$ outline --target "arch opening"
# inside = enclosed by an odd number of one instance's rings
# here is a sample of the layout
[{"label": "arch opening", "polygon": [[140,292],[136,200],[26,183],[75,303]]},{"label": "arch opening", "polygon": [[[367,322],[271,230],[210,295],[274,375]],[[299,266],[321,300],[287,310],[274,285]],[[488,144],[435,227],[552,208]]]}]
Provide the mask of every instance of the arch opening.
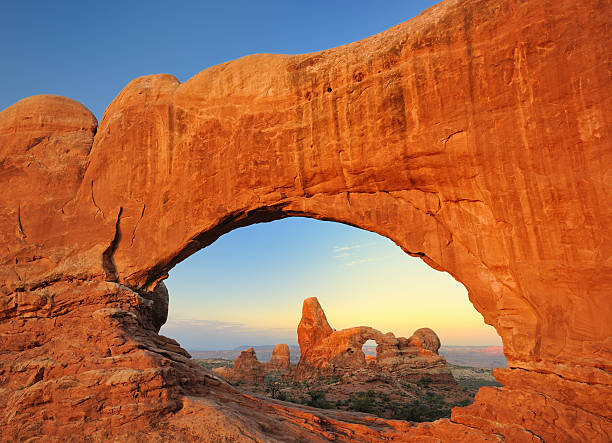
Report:
[{"label": "arch opening", "polygon": [[[177,338],[200,364],[216,371],[241,388],[265,396],[323,408],[333,408],[371,413],[384,417],[428,422],[449,415],[451,407],[469,404],[477,389],[465,389],[462,384],[451,385],[423,371],[404,376],[404,385],[391,389],[394,365],[380,365],[381,348],[385,348],[380,330],[402,337],[410,337],[415,330],[424,326],[437,327],[444,340],[455,347],[469,335],[448,339],[454,328],[439,327],[463,312],[476,314],[462,285],[445,273],[436,272],[420,260],[408,256],[388,239],[377,234],[343,224],[294,217],[268,223],[257,224],[234,230],[176,267],[166,282],[170,293],[170,312],[168,322],[159,333]],[[321,299],[338,333],[357,325],[376,327],[343,348],[346,359],[337,356],[333,364],[342,366],[342,361],[363,360],[363,364],[350,372],[322,371],[314,383],[312,377],[299,377],[297,389],[287,389],[288,385],[297,382],[288,371],[268,371],[269,362],[274,359],[274,345],[286,343],[290,349],[289,359],[293,372],[300,362],[295,330],[300,318],[300,306],[303,300],[313,295]],[[485,332],[481,342],[463,343],[473,346],[473,351],[484,345],[501,347],[498,335],[477,319]],[[223,368],[249,368],[233,377]],[[489,370],[489,380],[481,380],[482,385],[495,384]],[[376,408],[375,404],[388,404],[390,408]],[[453,294],[445,303],[446,293]],[[460,323],[454,330],[461,331]]]}]

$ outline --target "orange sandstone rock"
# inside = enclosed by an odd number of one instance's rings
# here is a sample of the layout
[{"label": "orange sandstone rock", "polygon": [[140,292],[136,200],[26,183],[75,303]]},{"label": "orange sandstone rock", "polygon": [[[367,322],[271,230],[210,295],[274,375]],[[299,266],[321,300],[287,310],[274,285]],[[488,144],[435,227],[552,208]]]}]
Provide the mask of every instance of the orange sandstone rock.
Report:
[{"label": "orange sandstone rock", "polygon": [[232,382],[263,383],[266,372],[280,372],[284,375],[288,376],[292,370],[292,366],[290,362],[290,350],[287,344],[277,344],[274,349],[270,361],[266,363],[260,363],[253,348],[242,351],[235,361],[232,369],[225,367],[213,368],[213,372],[223,377]]},{"label": "orange sandstone rock", "polygon": [[288,372],[292,370],[292,366],[290,360],[290,347],[286,344],[277,344],[274,348],[271,357],[270,361],[265,364],[265,371],[277,371]]},{"label": "orange sandstone rock", "polygon": [[264,380],[264,365],[258,361],[256,354],[252,347],[242,351],[235,361],[229,377],[230,381],[241,381],[257,383],[262,383]]},{"label": "orange sandstone rock", "polygon": [[[42,96],[27,98],[0,113],[0,397],[2,437],[8,440],[63,439],[79,435],[118,441],[218,440],[399,441],[611,441],[612,435],[609,401],[612,391],[612,271],[611,80],[609,64],[611,3],[604,0],[445,0],[414,19],[359,42],[313,54],[251,56],[209,68],[182,84],[169,74],[134,79],[108,107],[99,125],[86,108],[66,98]],[[504,388],[482,388],[473,406],[453,409],[452,419],[419,425],[263,401],[239,393],[216,376],[195,365],[177,343],[157,334],[167,303],[160,283],[175,264],[235,228],[291,216],[303,216],[341,222],[379,233],[437,269],[446,271],[466,286],[472,304],[502,337],[509,370],[496,373]],[[432,352],[428,337],[419,335],[422,350]],[[314,340],[331,332],[322,321]]]},{"label": "orange sandstone rock", "polygon": [[[303,304],[303,316],[298,327],[298,338],[301,354],[294,376],[297,380],[314,379],[331,375],[349,374],[358,370],[394,376],[404,379],[418,380],[425,375],[437,382],[457,384],[446,365],[445,359],[437,354],[441,343],[434,331],[428,328],[420,328],[408,339],[401,337],[395,337],[393,333],[384,334],[374,328],[362,326],[338,331],[332,330],[317,299],[313,297],[305,300]],[[369,339],[377,342],[376,357],[368,360],[361,348]],[[332,331],[326,335],[318,332],[323,329]]]},{"label": "orange sandstone rock", "polygon": [[228,367],[224,366],[220,367],[216,367],[211,370],[216,374],[221,376],[229,380],[231,379],[232,375],[232,369]]},{"label": "orange sandstone rock", "polygon": [[297,328],[298,342],[301,350],[308,349],[325,339],[334,332],[328,322],[324,312],[321,307],[316,297],[304,299],[302,311],[302,316]]}]

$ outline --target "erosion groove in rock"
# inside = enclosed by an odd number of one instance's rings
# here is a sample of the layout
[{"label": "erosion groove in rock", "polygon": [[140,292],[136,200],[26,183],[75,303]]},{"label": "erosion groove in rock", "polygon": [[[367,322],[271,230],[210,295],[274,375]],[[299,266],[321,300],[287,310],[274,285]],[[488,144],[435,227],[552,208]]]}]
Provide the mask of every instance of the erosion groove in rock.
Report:
[{"label": "erosion groove in rock", "polygon": [[[117,440],[249,440],[425,441],[437,439],[452,441],[611,441],[612,427],[608,411],[612,392],[612,353],[611,150],[610,1],[449,0],[386,32],[349,45],[307,55],[254,55],[207,69],[181,85],[171,74],[134,79],[108,107],[99,125],[89,111],[73,100],[51,96],[30,97],[0,112],[0,393],[2,438],[11,440],[38,437],[46,441],[82,435]],[[496,373],[504,388],[482,388],[472,406],[453,409],[452,419],[420,425],[319,410],[249,397],[192,363],[177,343],[156,334],[165,319],[164,290],[159,284],[173,265],[236,227],[290,216],[304,216],[346,223],[382,234],[438,270],[445,270],[466,286],[473,305],[501,336],[510,369]]]}]

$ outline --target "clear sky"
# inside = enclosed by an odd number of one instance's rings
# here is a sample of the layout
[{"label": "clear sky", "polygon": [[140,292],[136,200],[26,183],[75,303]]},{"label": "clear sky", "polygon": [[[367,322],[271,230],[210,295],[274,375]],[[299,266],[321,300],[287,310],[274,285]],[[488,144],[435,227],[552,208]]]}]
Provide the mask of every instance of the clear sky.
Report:
[{"label": "clear sky", "polygon": [[[437,331],[444,344],[500,344],[499,338],[469,303],[465,289],[446,274],[434,271],[418,259],[407,256],[389,240],[368,232],[337,224],[303,219],[291,219],[236,230],[174,268],[167,282],[171,294],[169,322],[161,331],[191,349],[227,348],[245,344],[296,343],[295,330],[300,316],[302,299],[317,295],[334,328],[366,325],[408,337],[417,327],[428,326]],[[380,2],[355,0],[347,1],[164,1],[47,1],[3,1],[0,16],[0,82],[0,110],[25,97],[38,94],[61,94],[83,103],[100,119],[106,107],[127,83],[140,75],[172,73],[182,82],[206,67],[254,53],[308,53],[356,41],[410,19],[438,1],[385,0]]]},{"label": "clear sky", "polygon": [[166,281],[171,296],[169,320],[160,332],[176,339],[190,350],[229,349],[242,345],[258,345],[282,343],[297,344],[296,328],[301,316],[302,301],[308,297],[317,296],[332,327],[339,329],[362,325],[408,337],[419,327],[430,327],[436,331],[445,345],[500,345],[501,341],[493,328],[484,324],[482,317],[469,302],[465,288],[448,274],[433,270],[420,259],[409,256],[390,240],[377,234],[338,223],[299,218],[292,218],[236,229],[176,266]]},{"label": "clear sky", "polygon": [[344,0],[272,0],[214,0],[163,0],[107,0],[103,1],[79,0],[45,0],[1,1],[0,16],[0,81],[0,110],[25,97],[38,94],[55,94],[67,96],[84,104],[100,119],[105,108],[127,83],[138,76],[170,72],[183,82],[205,68],[253,53],[304,53],[317,51],[352,42],[380,32],[413,17],[438,2],[431,0],[386,0],[382,1]]}]

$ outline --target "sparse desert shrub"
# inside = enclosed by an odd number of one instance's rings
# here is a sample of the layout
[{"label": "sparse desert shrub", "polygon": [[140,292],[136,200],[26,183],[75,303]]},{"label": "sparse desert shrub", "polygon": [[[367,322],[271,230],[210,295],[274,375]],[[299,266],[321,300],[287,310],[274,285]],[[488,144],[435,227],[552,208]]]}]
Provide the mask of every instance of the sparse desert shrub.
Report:
[{"label": "sparse desert shrub", "polygon": [[455,407],[456,406],[463,407],[467,406],[473,402],[469,400],[471,399],[465,399],[456,402],[451,406]]},{"label": "sparse desert shrub", "polygon": [[311,398],[306,401],[306,405],[310,406],[324,409],[328,409],[332,407],[330,403],[326,398],[325,393],[321,391],[308,391],[307,395]]},{"label": "sparse desert shrub", "polygon": [[336,403],[336,407],[341,407],[348,406],[348,399],[344,399],[346,400],[338,400]]},{"label": "sparse desert shrub", "polygon": [[280,372],[271,372],[265,374],[264,381],[265,383],[280,382],[281,380],[281,376]]},{"label": "sparse desert shrub", "polygon": [[232,360],[220,359],[194,359],[193,361],[200,366],[206,369],[211,370],[218,367],[227,367],[232,368],[234,363]]},{"label": "sparse desert shrub", "polygon": [[341,380],[342,380],[340,376],[336,374],[333,374],[325,379],[324,382],[324,383],[329,384],[333,384],[341,382]]},{"label": "sparse desert shrub", "polygon": [[417,422],[434,421],[441,418],[450,418],[451,405],[445,403],[441,396],[435,393],[428,393],[425,398],[419,400],[415,400],[409,403],[403,403],[393,402],[390,406],[392,413],[390,418]]},{"label": "sparse desert shrub", "polygon": [[278,398],[278,396],[280,392],[280,384],[277,382],[272,381],[269,381],[265,382],[265,391],[273,398]]},{"label": "sparse desert shrub", "polygon": [[368,413],[375,413],[376,411],[375,405],[376,401],[374,391],[369,390],[366,392],[359,392],[350,396],[348,407],[349,410]]},{"label": "sparse desert shrub", "polygon": [[432,380],[430,377],[426,376],[422,376],[419,381],[418,384],[424,387],[429,387],[430,383],[431,385]]},{"label": "sparse desert shrub", "polygon": [[442,396],[432,391],[427,391],[425,395],[426,395],[427,400],[430,402],[439,402],[443,401],[443,400]]},{"label": "sparse desert shrub", "polygon": [[418,386],[417,384],[406,381],[402,381],[401,383],[400,381],[401,386],[408,390],[412,391],[413,390]]}]

